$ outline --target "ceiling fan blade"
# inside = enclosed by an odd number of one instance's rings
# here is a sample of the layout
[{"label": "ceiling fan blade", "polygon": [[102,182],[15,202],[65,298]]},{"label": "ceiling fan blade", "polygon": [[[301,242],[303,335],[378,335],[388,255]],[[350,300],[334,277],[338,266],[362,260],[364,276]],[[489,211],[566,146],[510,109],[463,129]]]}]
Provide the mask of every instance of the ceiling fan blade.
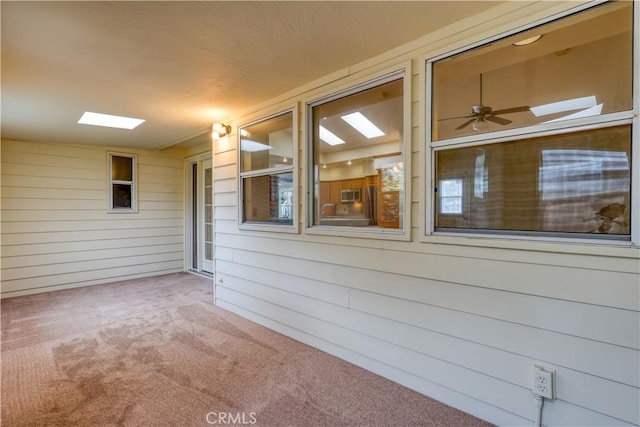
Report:
[{"label": "ceiling fan blade", "polygon": [[513,122],[510,120],[495,116],[488,116],[487,115],[486,120],[489,121],[502,125],[507,125]]},{"label": "ceiling fan blade", "polygon": [[440,119],[437,121],[443,121],[456,119],[469,118],[475,118],[475,116],[473,115],[469,115],[465,116],[451,117]]},{"label": "ceiling fan blade", "polygon": [[466,127],[476,120],[475,118],[474,118],[467,121],[461,125],[454,129],[456,130],[460,130]]},{"label": "ceiling fan blade", "polygon": [[531,107],[527,106],[519,106],[521,107],[516,107],[499,110],[498,110],[491,112],[495,115],[499,115],[512,113],[529,111]]}]

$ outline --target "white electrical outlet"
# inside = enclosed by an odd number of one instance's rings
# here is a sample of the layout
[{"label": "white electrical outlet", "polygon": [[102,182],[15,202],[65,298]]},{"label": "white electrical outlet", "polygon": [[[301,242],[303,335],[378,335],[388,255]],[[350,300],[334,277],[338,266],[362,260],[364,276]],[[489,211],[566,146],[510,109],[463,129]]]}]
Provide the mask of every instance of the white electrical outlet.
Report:
[{"label": "white electrical outlet", "polygon": [[550,399],[555,399],[555,371],[534,364],[533,375],[533,383],[532,390],[535,395],[541,396]]}]

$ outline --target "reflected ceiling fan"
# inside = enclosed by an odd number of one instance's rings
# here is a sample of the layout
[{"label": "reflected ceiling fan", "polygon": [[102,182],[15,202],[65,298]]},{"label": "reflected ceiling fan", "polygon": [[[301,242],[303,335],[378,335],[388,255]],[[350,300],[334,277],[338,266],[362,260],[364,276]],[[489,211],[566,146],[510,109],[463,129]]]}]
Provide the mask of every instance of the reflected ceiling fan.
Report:
[{"label": "reflected ceiling fan", "polygon": [[490,106],[483,105],[482,101],[483,87],[483,76],[481,72],[480,77],[480,103],[477,105],[472,105],[470,115],[447,118],[441,120],[450,120],[466,118],[468,120],[454,129],[457,130],[461,130],[473,123],[473,129],[477,131],[481,131],[486,129],[487,121],[499,124],[504,126],[512,123],[512,121],[498,116],[518,112],[530,111],[530,106],[522,106],[503,109],[494,111]]}]

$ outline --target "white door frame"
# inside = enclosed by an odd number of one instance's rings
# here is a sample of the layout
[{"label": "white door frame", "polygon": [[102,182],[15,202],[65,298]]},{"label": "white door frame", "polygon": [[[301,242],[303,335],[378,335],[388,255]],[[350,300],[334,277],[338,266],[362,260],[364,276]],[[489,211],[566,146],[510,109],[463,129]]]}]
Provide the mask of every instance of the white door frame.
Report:
[{"label": "white door frame", "polygon": [[[185,262],[185,270],[201,273],[213,274],[213,254],[214,246],[212,243],[210,261],[204,259],[205,249],[205,193],[204,170],[207,168],[212,168],[212,155],[208,153],[185,159],[185,246],[184,250]],[[195,164],[197,169],[197,174],[195,182],[195,187],[197,191],[196,198],[195,216],[194,213],[194,185],[193,168]],[[212,181],[210,200],[213,201],[213,176]]]}]

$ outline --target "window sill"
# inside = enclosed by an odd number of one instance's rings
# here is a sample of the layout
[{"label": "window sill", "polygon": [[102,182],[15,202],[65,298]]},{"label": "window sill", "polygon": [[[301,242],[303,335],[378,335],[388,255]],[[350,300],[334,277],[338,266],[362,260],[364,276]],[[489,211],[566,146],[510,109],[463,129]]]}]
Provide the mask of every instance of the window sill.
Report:
[{"label": "window sill", "polygon": [[434,234],[422,236],[420,243],[464,246],[501,249],[522,250],[570,254],[593,255],[609,257],[640,258],[640,247],[628,240],[609,240],[603,239],[569,238],[515,235],[499,235],[468,233],[459,233],[435,232]]},{"label": "window sill", "polygon": [[311,235],[336,236],[340,237],[369,239],[399,241],[411,241],[410,237],[406,231],[402,229],[397,229],[377,227],[359,227],[319,225],[316,225],[306,228],[305,233]]}]

